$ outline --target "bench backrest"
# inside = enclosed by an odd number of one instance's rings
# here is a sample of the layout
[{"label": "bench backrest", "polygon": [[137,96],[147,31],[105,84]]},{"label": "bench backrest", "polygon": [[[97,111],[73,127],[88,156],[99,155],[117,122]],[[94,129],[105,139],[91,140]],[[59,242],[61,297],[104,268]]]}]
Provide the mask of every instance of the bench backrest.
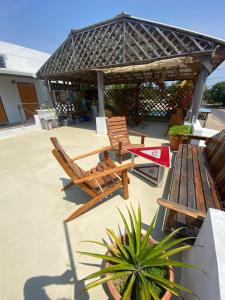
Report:
[{"label": "bench backrest", "polygon": [[61,166],[72,180],[75,179],[79,179],[84,177],[86,172],[75,163],[73,162],[69,156],[65,151],[61,145],[56,137],[51,137],[50,139],[55,148],[52,152],[55,157]]},{"label": "bench backrest", "polygon": [[206,145],[205,151],[208,159],[209,165],[213,173],[214,178],[220,194],[222,202],[225,204],[225,130],[223,130],[211,138],[210,138]]},{"label": "bench backrest", "polygon": [[119,143],[118,141],[122,142],[122,145],[125,145],[130,144],[130,140],[128,135],[128,131],[126,123],[126,117],[122,116],[124,117],[114,117],[106,119],[107,128],[108,132],[109,138],[111,145],[114,149],[118,149],[119,145]]}]

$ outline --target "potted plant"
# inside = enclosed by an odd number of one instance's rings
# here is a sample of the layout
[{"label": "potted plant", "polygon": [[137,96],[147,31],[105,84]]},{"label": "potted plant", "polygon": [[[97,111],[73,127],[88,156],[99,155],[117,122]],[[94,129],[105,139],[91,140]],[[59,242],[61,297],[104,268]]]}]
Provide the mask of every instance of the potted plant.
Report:
[{"label": "potted plant", "polygon": [[171,150],[177,151],[180,143],[185,143],[189,134],[191,134],[192,129],[190,125],[178,125],[170,127],[169,132],[168,130],[170,144]]},{"label": "potted plant", "polygon": [[173,267],[195,267],[191,265],[170,259],[171,256],[182,251],[189,249],[190,245],[174,247],[189,238],[172,239],[179,229],[175,230],[164,238],[158,243],[150,237],[155,224],[156,215],[144,236],[141,232],[142,220],[140,206],[136,215],[133,209],[128,210],[130,225],[128,223],[124,215],[119,210],[125,229],[125,233],[119,237],[110,229],[106,229],[112,243],[108,244],[105,242],[87,241],[104,247],[108,250],[105,255],[96,253],[84,252],[78,252],[84,255],[103,259],[105,263],[103,269],[92,274],[84,278],[84,280],[98,278],[94,281],[85,285],[84,290],[87,290],[103,283],[107,283],[110,292],[114,300],[124,299],[147,300],[151,299],[158,300],[169,300],[173,294],[179,297],[181,291],[191,293],[191,290],[174,282]]}]

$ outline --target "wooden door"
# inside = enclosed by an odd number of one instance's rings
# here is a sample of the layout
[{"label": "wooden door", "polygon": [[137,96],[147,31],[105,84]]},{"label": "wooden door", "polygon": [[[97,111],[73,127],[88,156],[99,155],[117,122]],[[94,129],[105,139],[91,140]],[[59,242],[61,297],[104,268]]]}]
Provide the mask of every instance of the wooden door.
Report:
[{"label": "wooden door", "polygon": [[4,108],[3,103],[0,97],[0,125],[8,123],[8,121],[6,113]]},{"label": "wooden door", "polygon": [[24,112],[27,119],[31,118],[35,114],[35,110],[38,109],[38,101],[36,92],[35,87],[33,83],[17,83],[18,88],[21,100],[23,107]]}]

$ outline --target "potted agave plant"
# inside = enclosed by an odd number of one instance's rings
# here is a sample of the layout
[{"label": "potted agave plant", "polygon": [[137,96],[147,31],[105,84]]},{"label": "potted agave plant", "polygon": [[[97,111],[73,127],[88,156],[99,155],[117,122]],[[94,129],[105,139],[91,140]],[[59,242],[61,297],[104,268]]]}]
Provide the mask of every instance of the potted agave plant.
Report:
[{"label": "potted agave plant", "polygon": [[169,136],[170,146],[171,150],[177,151],[180,143],[185,143],[189,134],[191,134],[192,129],[190,125],[177,125],[170,127],[170,128],[168,132]]},{"label": "potted agave plant", "polygon": [[189,238],[172,239],[179,229],[174,231],[168,235],[159,242],[157,242],[150,237],[155,224],[156,216],[155,216],[144,236],[141,231],[142,221],[140,206],[136,215],[133,208],[128,210],[130,225],[128,223],[124,215],[119,210],[125,229],[125,234],[119,237],[110,229],[106,229],[112,243],[108,244],[105,242],[85,241],[103,246],[107,249],[107,253],[103,254],[84,252],[79,252],[81,254],[97,258],[103,259],[105,263],[104,268],[84,278],[84,280],[97,279],[85,285],[84,290],[88,290],[101,284],[107,283],[110,292],[114,300],[127,300],[147,300],[151,299],[158,300],[169,300],[173,294],[179,297],[181,291],[191,293],[191,290],[174,282],[174,278],[173,267],[195,267],[169,258],[179,252],[189,249],[191,246],[187,245],[175,247]]}]

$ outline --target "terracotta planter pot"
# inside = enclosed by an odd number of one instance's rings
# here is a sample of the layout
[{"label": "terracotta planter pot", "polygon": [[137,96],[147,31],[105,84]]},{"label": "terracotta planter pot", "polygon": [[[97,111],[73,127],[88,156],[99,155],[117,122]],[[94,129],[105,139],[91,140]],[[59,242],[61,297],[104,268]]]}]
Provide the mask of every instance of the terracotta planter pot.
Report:
[{"label": "terracotta planter pot", "polygon": [[[119,293],[114,284],[112,280],[108,281],[107,280],[107,285],[111,295],[114,300],[121,300],[122,296]],[[172,282],[174,282],[174,273],[172,267],[168,267],[167,269],[168,269],[169,280]],[[172,295],[169,291],[166,291],[161,300],[170,300]],[[154,244],[158,243],[155,240],[151,239],[150,238],[149,243]],[[106,263],[106,267],[110,265],[107,261]],[[109,251],[105,254],[108,255],[109,255]]]},{"label": "terracotta planter pot", "polygon": [[180,144],[182,140],[179,136],[175,136],[169,135],[169,139],[170,145],[171,150],[176,151],[178,150],[179,144]]}]

